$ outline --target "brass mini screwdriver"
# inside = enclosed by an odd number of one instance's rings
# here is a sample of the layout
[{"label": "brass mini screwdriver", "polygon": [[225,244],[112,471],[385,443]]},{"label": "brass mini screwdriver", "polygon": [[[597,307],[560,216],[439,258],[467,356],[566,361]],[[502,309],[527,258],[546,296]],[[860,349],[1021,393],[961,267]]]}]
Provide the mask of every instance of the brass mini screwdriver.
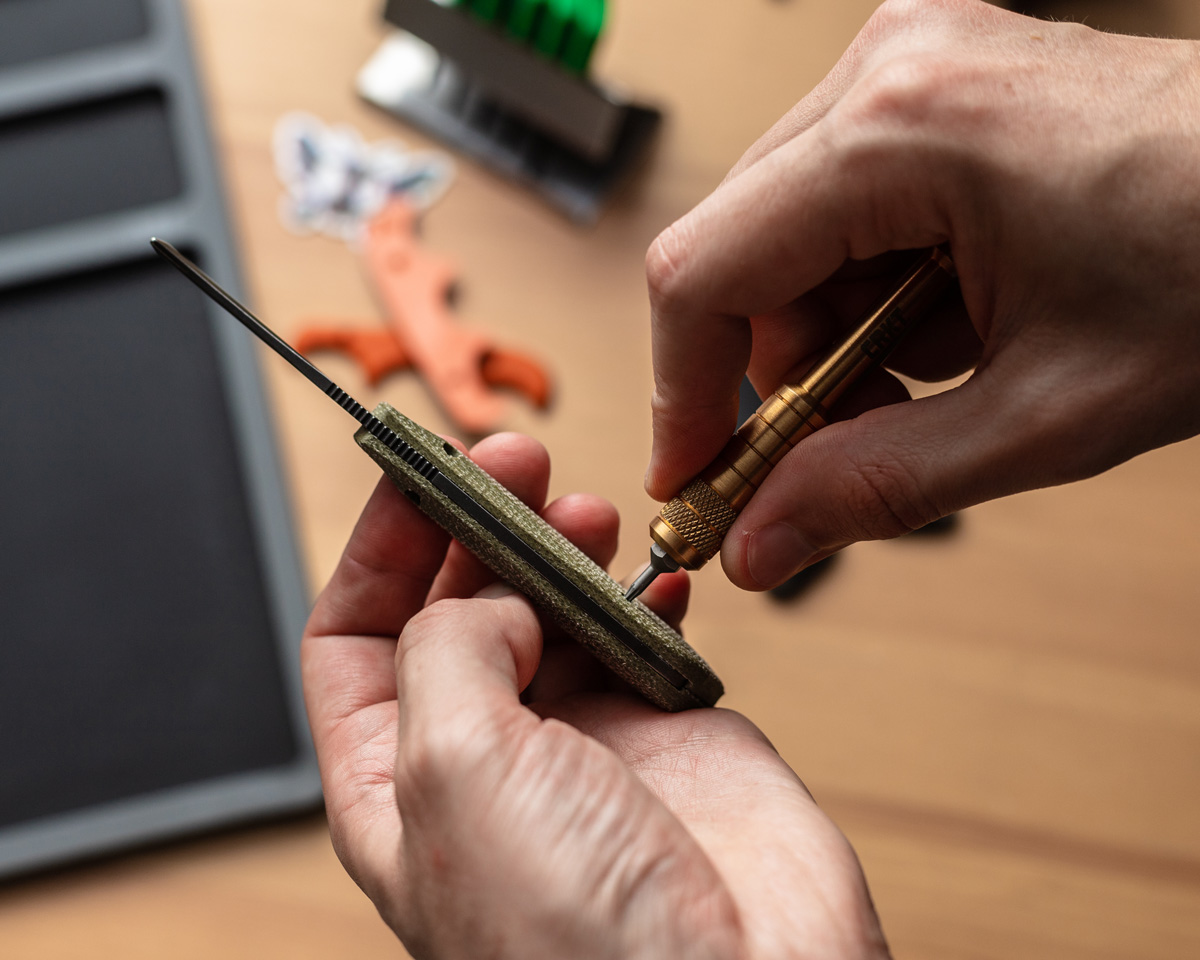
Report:
[{"label": "brass mini screwdriver", "polygon": [[660,573],[681,569],[696,570],[717,554],[724,538],[737,517],[774,466],[803,439],[829,423],[829,408],[867,371],[883,362],[898,342],[953,284],[956,274],[952,260],[944,250],[936,248],[924,254],[883,300],[866,313],[846,338],[832,348],[799,382],[782,385],[746,420],[715,460],[668,502],[650,525],[652,543],[650,564],[635,580],[625,596],[631,600],[639,596]]}]

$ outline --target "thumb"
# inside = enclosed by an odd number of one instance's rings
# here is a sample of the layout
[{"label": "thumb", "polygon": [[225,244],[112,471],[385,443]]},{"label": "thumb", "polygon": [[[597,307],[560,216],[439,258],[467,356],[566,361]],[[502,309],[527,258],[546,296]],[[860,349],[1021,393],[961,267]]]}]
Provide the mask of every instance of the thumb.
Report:
[{"label": "thumb", "polygon": [[734,524],[722,545],[722,564],[729,578],[741,588],[762,590],[775,587],[806,566],[855,541],[894,538],[960,509],[996,497],[1075,478],[1062,475],[1061,457],[1055,457],[1057,425],[1023,407],[1032,406],[1017,396],[992,389],[981,371],[961,386],[931,397],[875,408],[851,420],[835,423],[802,441],[775,467]]},{"label": "thumb", "polygon": [[400,636],[396,656],[396,685],[402,754],[407,746],[422,747],[427,740],[437,740],[443,753],[452,753],[458,737],[482,743],[479,731],[495,731],[503,721],[527,713],[517,699],[535,672],[542,652],[542,638],[537,616],[529,602],[505,584],[494,584],[470,600],[442,600],[425,608],[408,622]]}]

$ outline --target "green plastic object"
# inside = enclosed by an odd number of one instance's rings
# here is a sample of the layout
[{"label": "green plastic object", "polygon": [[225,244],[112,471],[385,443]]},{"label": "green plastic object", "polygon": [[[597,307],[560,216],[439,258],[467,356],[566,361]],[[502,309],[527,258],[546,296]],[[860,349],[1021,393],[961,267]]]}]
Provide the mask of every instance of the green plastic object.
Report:
[{"label": "green plastic object", "polygon": [[522,41],[530,41],[543,15],[547,0],[513,0],[506,25],[508,33],[513,37]]},{"label": "green plastic object", "polygon": [[[467,504],[446,493],[444,488],[363,428],[356,435],[357,443],[377,462],[399,490],[421,510],[475,554],[499,576],[524,593],[561,628],[650,701],[669,711],[714,705],[724,691],[720,679],[680,635],[641,602],[627,600],[620,585],[550,525],[472,461],[444,441],[383,402],[371,412],[469,497]],[[486,511],[488,523],[480,522],[479,511]]]},{"label": "green plastic object", "polygon": [[605,0],[452,0],[456,4],[466,6],[475,17],[503,28],[509,36],[531,46],[540,53],[576,74],[584,74],[604,24],[605,14]]},{"label": "green plastic object", "polygon": [[568,26],[572,19],[576,0],[546,0],[544,11],[533,38],[533,45],[536,50],[551,60],[559,61],[566,37]]},{"label": "green plastic object", "polygon": [[568,27],[561,55],[561,62],[568,69],[578,74],[585,73],[593,51],[603,27],[605,15],[605,0],[574,0],[574,15]]},{"label": "green plastic object", "polygon": [[505,6],[504,0],[468,0],[471,11],[479,18],[488,21],[494,21],[501,17],[503,7]]}]

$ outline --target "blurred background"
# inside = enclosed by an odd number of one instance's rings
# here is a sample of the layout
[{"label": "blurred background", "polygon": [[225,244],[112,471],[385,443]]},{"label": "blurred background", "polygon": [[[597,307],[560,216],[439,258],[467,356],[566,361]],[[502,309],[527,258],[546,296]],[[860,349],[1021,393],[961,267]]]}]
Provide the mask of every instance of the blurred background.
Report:
[{"label": "blurred background", "polygon": [[[1200,448],[1194,440],[1149,454],[1088,483],[1022,495],[965,512],[946,534],[858,545],[790,601],[735,591],[715,566],[696,575],[686,636],[726,682],[726,705],[758,722],[856,847],[897,957],[1176,957],[1200,955],[1200,618],[1195,488]],[[545,411],[518,389],[493,426],[530,433],[548,446],[554,465],[550,496],[584,489],[614,501],[626,525],[613,573],[621,578],[645,561],[646,524],[658,508],[641,491],[649,447],[650,350],[643,256],[654,236],[707,195],[750,144],[823,77],[877,6],[872,0],[612,0],[594,51],[568,68],[583,86],[601,85],[610,104],[650,111],[647,137],[631,147],[630,169],[588,174],[545,153],[514,181],[476,140],[451,146],[432,133],[435,121],[403,120],[360,96],[360,73],[394,31],[379,0],[188,0],[184,2],[236,244],[211,255],[240,265],[250,302],[287,339],[330,325],[383,329],[380,297],[356,247],[323,223],[297,224],[279,168],[279,120],[296,111],[357,132],[332,152],[388,141],[454,158],[453,175],[436,166],[419,243],[455,264],[454,321],[518,352],[550,377],[554,399]],[[395,957],[403,952],[333,856],[322,815],[310,812],[166,842],[10,879],[0,885],[0,956],[7,958],[110,957]],[[263,355],[262,369],[308,595],[314,596],[330,573],[379,472],[354,446],[346,416],[281,362]],[[1200,38],[1200,10],[1192,0],[1009,3],[1036,16],[1078,19],[1114,31]],[[397,368],[374,384],[347,349],[326,350],[314,359],[366,406],[385,399],[431,430],[464,433],[418,371]],[[37,64],[0,68],[0,102],[24,95]],[[55,51],[50,62],[86,70],[92,51]]]}]

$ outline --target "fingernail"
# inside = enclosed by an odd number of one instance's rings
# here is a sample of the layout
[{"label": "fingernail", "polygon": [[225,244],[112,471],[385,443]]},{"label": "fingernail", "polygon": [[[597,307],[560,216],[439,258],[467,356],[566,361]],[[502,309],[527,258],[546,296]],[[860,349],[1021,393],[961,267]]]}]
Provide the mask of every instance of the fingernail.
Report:
[{"label": "fingernail", "polygon": [[482,599],[500,599],[516,593],[515,588],[503,581],[499,581],[489,585],[478,592],[474,597]]},{"label": "fingernail", "polygon": [[784,522],[775,522],[751,534],[747,545],[746,562],[751,577],[763,588],[774,588],[794,573],[816,552],[793,526]]}]

